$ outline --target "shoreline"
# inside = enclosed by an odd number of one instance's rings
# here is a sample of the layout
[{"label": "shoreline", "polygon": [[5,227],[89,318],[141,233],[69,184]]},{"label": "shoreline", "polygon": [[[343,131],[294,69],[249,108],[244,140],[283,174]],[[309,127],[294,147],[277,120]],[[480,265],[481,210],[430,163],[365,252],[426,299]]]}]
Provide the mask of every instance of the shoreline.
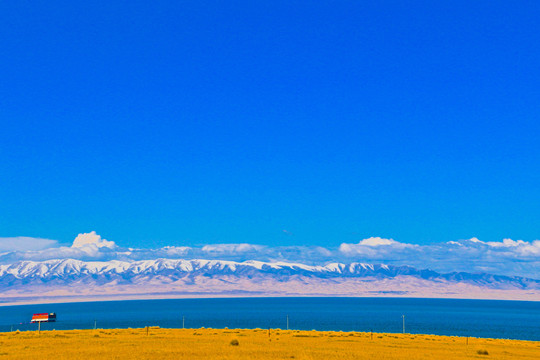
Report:
[{"label": "shoreline", "polygon": [[410,294],[398,295],[394,293],[390,294],[366,294],[364,295],[336,294],[270,294],[266,295],[252,294],[199,294],[179,294],[163,295],[153,294],[147,295],[135,294],[131,294],[116,296],[112,295],[94,296],[74,296],[42,298],[34,300],[26,300],[0,302],[0,307],[36,305],[59,304],[94,302],[129,301],[162,300],[201,299],[217,299],[266,298],[390,298],[413,299],[438,299],[461,300],[496,301],[512,301],[535,302],[540,302],[540,298],[535,294],[529,297],[520,297],[494,298],[487,296],[483,297],[477,296],[473,297],[461,296],[460,295],[443,297],[426,295],[421,297],[419,294]]}]

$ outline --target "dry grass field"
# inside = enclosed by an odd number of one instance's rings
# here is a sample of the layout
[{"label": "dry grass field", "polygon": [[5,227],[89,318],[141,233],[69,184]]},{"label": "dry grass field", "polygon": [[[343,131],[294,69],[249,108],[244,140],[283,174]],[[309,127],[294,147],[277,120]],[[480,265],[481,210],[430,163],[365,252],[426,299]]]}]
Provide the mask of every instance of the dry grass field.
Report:
[{"label": "dry grass field", "polygon": [[152,327],[148,329],[108,329],[61,331],[0,333],[0,359],[38,359],[42,360],[81,359],[258,359],[323,359],[327,360],[366,359],[523,359],[540,359],[540,342],[468,338],[454,337],[423,335],[344,332],[289,331],[274,329],[270,331],[262,329],[249,330],[235,329],[164,329]]}]

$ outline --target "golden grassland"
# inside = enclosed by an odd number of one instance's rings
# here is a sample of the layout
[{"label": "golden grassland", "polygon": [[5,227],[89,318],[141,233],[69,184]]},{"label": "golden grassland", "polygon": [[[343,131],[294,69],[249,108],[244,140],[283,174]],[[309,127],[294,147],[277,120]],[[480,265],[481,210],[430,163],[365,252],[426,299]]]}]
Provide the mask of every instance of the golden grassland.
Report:
[{"label": "golden grassland", "polygon": [[540,359],[540,342],[424,335],[350,332],[329,332],[268,329],[164,329],[156,327],[139,329],[111,329],[56,331],[0,333],[0,359],[38,359],[42,360],[81,359],[218,359],[323,359],[327,360],[336,359],[446,359]]}]

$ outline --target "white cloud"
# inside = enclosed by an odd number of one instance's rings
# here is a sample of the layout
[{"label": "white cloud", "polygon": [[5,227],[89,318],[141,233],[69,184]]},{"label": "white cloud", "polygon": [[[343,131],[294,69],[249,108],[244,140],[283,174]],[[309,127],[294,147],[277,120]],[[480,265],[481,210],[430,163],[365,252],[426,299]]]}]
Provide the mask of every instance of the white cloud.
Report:
[{"label": "white cloud", "polygon": [[59,241],[41,238],[25,237],[21,236],[19,237],[6,237],[0,238],[0,252],[13,251],[31,251],[40,250],[44,249],[58,246],[58,242]]},{"label": "white cloud", "polygon": [[392,239],[388,239],[377,237],[371,237],[360,241],[359,244],[360,245],[372,246],[391,245],[397,244],[399,243]]},{"label": "white cloud", "polygon": [[408,244],[395,241],[396,240],[377,237],[372,237],[361,240],[358,244],[342,243],[337,250],[343,255],[350,258],[360,258],[369,261],[369,259],[390,261],[393,260],[398,260],[402,258],[418,245]]},{"label": "white cloud", "polygon": [[97,235],[95,231],[91,231],[90,233],[86,233],[78,234],[73,243],[72,248],[80,248],[85,247],[89,245],[94,245],[99,248],[103,247],[107,247],[112,249],[116,247],[116,245],[113,241],[109,241],[102,239],[100,235]]}]

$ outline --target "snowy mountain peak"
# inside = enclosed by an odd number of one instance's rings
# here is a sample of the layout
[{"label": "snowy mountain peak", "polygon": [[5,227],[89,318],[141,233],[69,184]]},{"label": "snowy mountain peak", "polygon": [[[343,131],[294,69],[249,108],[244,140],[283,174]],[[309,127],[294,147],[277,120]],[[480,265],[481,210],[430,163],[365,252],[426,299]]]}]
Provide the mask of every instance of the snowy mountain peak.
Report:
[{"label": "snowy mountain peak", "polygon": [[158,294],[165,296],[188,294],[228,295],[233,294],[327,295],[368,296],[378,295],[409,296],[427,296],[482,297],[493,293],[499,297],[508,295],[512,298],[540,299],[540,280],[485,274],[477,274],[460,272],[440,273],[428,269],[421,270],[408,266],[356,263],[329,263],[325,265],[311,265],[283,262],[266,262],[251,260],[242,262],[198,259],[162,259],[127,262],[114,260],[105,262],[64,259],[38,262],[24,261],[0,266],[0,287],[5,298],[20,299],[37,293],[55,298],[60,294],[69,294],[61,296],[96,296],[100,294],[114,297],[129,294],[136,297]]}]

